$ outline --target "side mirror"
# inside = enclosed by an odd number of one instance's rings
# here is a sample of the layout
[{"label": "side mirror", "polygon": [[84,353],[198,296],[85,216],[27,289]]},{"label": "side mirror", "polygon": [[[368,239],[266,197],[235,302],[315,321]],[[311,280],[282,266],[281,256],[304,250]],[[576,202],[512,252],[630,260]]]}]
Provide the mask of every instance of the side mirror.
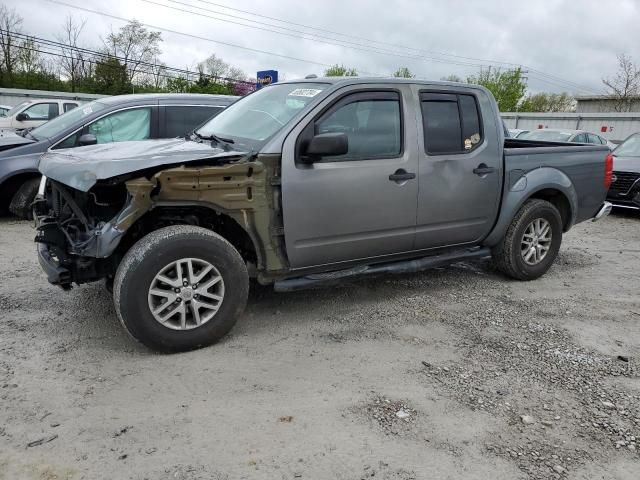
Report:
[{"label": "side mirror", "polygon": [[28,115],[26,113],[22,112],[16,115],[16,120],[21,122],[29,119]]},{"label": "side mirror", "polygon": [[79,138],[78,142],[79,146],[83,146],[94,145],[98,144],[96,136],[93,134],[84,134]]},{"label": "side mirror", "polygon": [[314,136],[309,143],[304,153],[308,158],[308,163],[312,163],[313,161],[322,157],[343,155],[348,153],[348,138],[346,134],[341,132],[333,132],[331,133],[323,133]]}]

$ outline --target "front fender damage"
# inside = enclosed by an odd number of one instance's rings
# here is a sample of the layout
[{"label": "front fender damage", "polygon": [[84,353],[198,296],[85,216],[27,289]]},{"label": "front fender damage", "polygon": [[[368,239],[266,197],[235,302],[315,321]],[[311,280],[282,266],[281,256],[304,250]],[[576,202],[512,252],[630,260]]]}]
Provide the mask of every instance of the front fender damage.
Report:
[{"label": "front fender damage", "polygon": [[[248,234],[256,250],[258,278],[262,281],[270,281],[288,270],[288,265],[283,244],[280,211],[280,193],[278,184],[279,156],[261,156],[251,160],[212,166],[180,166],[159,171],[149,176],[143,176],[125,181],[127,199],[120,211],[108,221],[96,223],[88,239],[68,249],[71,255],[104,259],[112,256],[129,230],[149,212],[162,207],[176,207],[203,206],[212,210],[218,215],[225,215],[231,218]],[[38,229],[43,233],[48,228],[53,228],[52,222],[44,222]],[[48,243],[45,235],[39,235],[41,243]]]}]

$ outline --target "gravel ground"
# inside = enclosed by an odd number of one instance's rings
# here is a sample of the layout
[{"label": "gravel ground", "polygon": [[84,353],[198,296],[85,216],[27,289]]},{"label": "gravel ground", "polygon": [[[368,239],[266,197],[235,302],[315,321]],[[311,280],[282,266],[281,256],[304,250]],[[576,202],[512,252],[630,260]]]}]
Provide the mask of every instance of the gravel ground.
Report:
[{"label": "gravel ground", "polygon": [[364,479],[639,479],[640,466],[640,302],[637,277],[640,270],[640,215],[617,214],[600,222],[580,224],[567,235],[555,267],[541,280],[525,283],[508,280],[496,273],[489,263],[460,264],[419,274],[364,280],[322,290],[277,295],[265,287],[251,292],[249,309],[230,335],[216,346],[180,355],[159,356],[134,343],[121,329],[108,294],[100,285],[87,285],[65,292],[48,285],[36,262],[29,223],[0,219],[0,479]]}]

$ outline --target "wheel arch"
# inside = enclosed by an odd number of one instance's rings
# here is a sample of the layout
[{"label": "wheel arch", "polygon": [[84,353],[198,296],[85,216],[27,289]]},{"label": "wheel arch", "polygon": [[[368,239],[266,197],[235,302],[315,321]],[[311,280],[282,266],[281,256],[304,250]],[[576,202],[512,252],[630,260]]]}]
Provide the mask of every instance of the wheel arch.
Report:
[{"label": "wheel arch", "polygon": [[501,211],[497,222],[489,236],[484,240],[483,245],[493,247],[501,241],[513,219],[524,203],[531,199],[542,199],[550,202],[559,210],[562,220],[564,232],[568,231],[576,222],[578,207],[577,193],[569,177],[563,172],[555,168],[543,167],[524,174],[511,183],[510,187],[506,185],[501,206]]},{"label": "wheel arch", "polygon": [[205,202],[193,201],[195,202],[164,202],[155,204],[132,223],[123,236],[116,250],[123,255],[139,239],[152,232],[171,225],[192,225],[206,228],[217,233],[233,245],[247,263],[256,266],[260,265],[263,257],[260,244],[247,226],[241,224],[236,217],[218,206]]},{"label": "wheel arch", "polygon": [[5,176],[0,182],[0,208],[7,208],[11,200],[20,187],[25,181],[41,177],[42,174],[36,169],[24,169],[13,172],[9,175]]}]

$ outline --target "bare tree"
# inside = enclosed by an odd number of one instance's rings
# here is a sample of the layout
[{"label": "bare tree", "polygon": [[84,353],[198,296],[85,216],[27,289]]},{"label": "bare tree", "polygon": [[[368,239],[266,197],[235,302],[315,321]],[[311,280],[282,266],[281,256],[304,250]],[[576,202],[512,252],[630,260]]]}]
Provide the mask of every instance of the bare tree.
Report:
[{"label": "bare tree", "polygon": [[619,112],[627,112],[631,110],[633,100],[640,95],[640,67],[633,62],[630,56],[623,53],[618,55],[617,54],[619,69],[613,78],[603,78],[602,81],[607,88],[609,95],[615,99],[614,109]]},{"label": "bare tree", "polygon": [[160,60],[158,56],[155,56],[152,61],[152,65],[149,69],[149,73],[152,84],[155,90],[159,90],[166,82],[167,75],[166,74],[166,64]]},{"label": "bare tree", "polygon": [[111,55],[119,60],[125,67],[131,81],[134,81],[140,69],[141,64],[150,62],[161,53],[159,45],[162,40],[160,32],[152,31],[147,30],[138,20],[133,20],[124,26],[116,33],[112,31],[103,41],[106,51]]},{"label": "bare tree", "polygon": [[14,9],[10,9],[4,4],[0,4],[0,48],[2,57],[0,63],[0,74],[10,79],[19,61],[19,57],[21,49],[20,44],[14,33],[20,33],[23,19]]},{"label": "bare tree", "polygon": [[79,40],[86,23],[86,20],[77,21],[70,15],[66,17],[63,29],[63,33],[56,36],[59,42],[66,46],[61,47],[62,53],[59,63],[61,74],[69,79],[72,92],[75,92],[77,87],[81,81],[87,74],[87,68],[90,68],[91,63],[79,45]]},{"label": "bare tree", "polygon": [[232,80],[237,81],[245,81],[247,77],[246,73],[241,69],[237,67],[229,67],[228,71],[226,73],[226,77]]},{"label": "bare tree", "polygon": [[215,55],[216,54],[212,54],[205,60],[200,65],[213,79],[217,83],[220,78],[226,77],[229,72],[230,65],[220,58]]},{"label": "bare tree", "polygon": [[36,72],[40,72],[46,70],[46,64],[39,50],[39,47],[33,38],[27,38],[20,43],[16,65],[20,70],[30,75]]}]

